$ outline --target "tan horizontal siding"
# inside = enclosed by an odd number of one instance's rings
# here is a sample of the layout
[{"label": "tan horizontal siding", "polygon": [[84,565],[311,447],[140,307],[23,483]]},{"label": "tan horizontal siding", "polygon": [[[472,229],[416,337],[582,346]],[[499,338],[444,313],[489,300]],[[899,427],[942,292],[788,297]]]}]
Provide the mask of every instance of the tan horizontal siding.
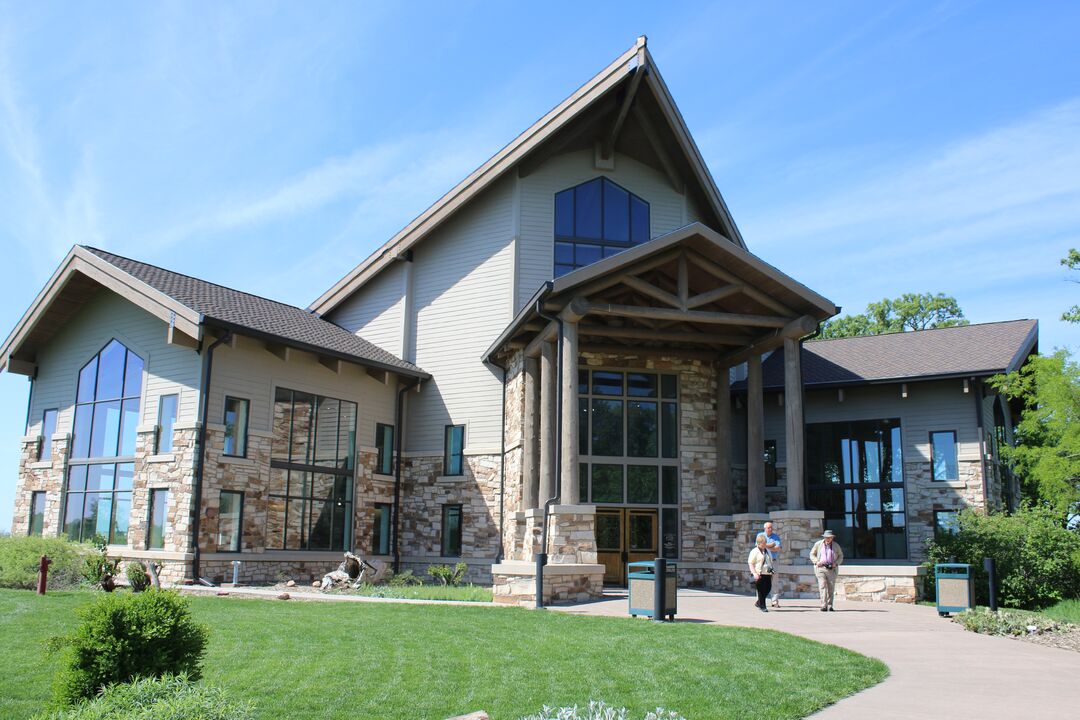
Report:
[{"label": "tan horizontal siding", "polygon": [[399,357],[403,357],[404,265],[400,263],[390,266],[358,292],[339,305],[326,319],[340,326]]}]

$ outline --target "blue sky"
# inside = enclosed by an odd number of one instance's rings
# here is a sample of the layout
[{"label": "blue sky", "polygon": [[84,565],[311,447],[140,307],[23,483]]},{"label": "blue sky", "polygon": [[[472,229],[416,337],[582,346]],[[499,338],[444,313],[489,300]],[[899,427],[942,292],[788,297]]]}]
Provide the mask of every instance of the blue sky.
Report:
[{"label": "blue sky", "polygon": [[[1057,320],[1080,293],[1057,260],[1080,243],[1080,11],[1078,3],[929,2],[726,3],[506,3],[413,1],[406,3],[0,3],[0,333],[7,334],[73,243],[89,244],[286,302],[304,306],[451,186],[644,34],[751,250],[851,311],[910,290],[954,294],[973,323],[1030,316],[1041,320],[1041,347],[1078,347],[1080,329]],[[0,530],[9,526],[29,382],[5,373],[0,378]]]}]

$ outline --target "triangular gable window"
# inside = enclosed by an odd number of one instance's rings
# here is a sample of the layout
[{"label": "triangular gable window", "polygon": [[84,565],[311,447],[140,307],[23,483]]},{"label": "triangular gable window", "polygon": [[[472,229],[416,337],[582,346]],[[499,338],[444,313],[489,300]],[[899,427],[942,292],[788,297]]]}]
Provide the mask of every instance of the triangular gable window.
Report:
[{"label": "triangular gable window", "polygon": [[606,178],[597,178],[555,194],[555,246],[554,277],[556,278],[649,240],[650,232],[650,210],[647,202]]}]

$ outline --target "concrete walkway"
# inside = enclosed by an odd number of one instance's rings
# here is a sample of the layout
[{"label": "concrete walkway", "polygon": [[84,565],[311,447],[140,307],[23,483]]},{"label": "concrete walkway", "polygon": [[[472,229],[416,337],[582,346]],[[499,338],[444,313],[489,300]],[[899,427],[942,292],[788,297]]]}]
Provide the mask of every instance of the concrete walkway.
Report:
[{"label": "concrete walkway", "polygon": [[[703,621],[720,624],[773,629],[844,647],[886,662],[892,673],[883,683],[837,703],[812,717],[825,719],[946,718],[1010,719],[1043,717],[1060,718],[1080,716],[1080,653],[1010,639],[984,636],[966,631],[948,619],[940,618],[933,607],[863,602],[837,602],[835,613],[820,613],[816,600],[788,600],[766,614],[753,607],[753,597],[691,590],[680,590],[677,621]],[[626,594],[612,595],[598,602],[557,608],[568,613],[626,616]],[[772,658],[769,662],[798,662],[798,658]]]}]

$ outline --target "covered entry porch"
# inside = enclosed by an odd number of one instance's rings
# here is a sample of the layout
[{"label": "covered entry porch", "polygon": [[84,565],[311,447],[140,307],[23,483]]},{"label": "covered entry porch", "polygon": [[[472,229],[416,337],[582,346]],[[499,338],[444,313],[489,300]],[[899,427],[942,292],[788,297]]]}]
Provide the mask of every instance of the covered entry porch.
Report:
[{"label": "covered entry porch", "polygon": [[[785,413],[789,451],[787,508],[797,515],[804,510],[802,455],[802,384],[798,344],[837,310],[833,304],[705,226],[694,224],[568,274],[541,288],[487,352],[486,358],[519,370],[520,380],[507,403],[508,442],[520,441],[520,491],[510,498],[504,537],[506,561],[493,567],[496,591],[511,599],[534,595],[536,553],[549,554],[544,593],[556,601],[596,596],[604,580],[619,582],[631,553],[676,558],[689,569],[730,559],[730,543],[717,540],[717,529],[706,526],[726,522],[732,542],[743,521],[766,511],[761,354],[787,346]],[[732,424],[729,374],[746,362],[749,394],[746,438],[748,453],[746,501],[736,506],[731,467]]]}]

